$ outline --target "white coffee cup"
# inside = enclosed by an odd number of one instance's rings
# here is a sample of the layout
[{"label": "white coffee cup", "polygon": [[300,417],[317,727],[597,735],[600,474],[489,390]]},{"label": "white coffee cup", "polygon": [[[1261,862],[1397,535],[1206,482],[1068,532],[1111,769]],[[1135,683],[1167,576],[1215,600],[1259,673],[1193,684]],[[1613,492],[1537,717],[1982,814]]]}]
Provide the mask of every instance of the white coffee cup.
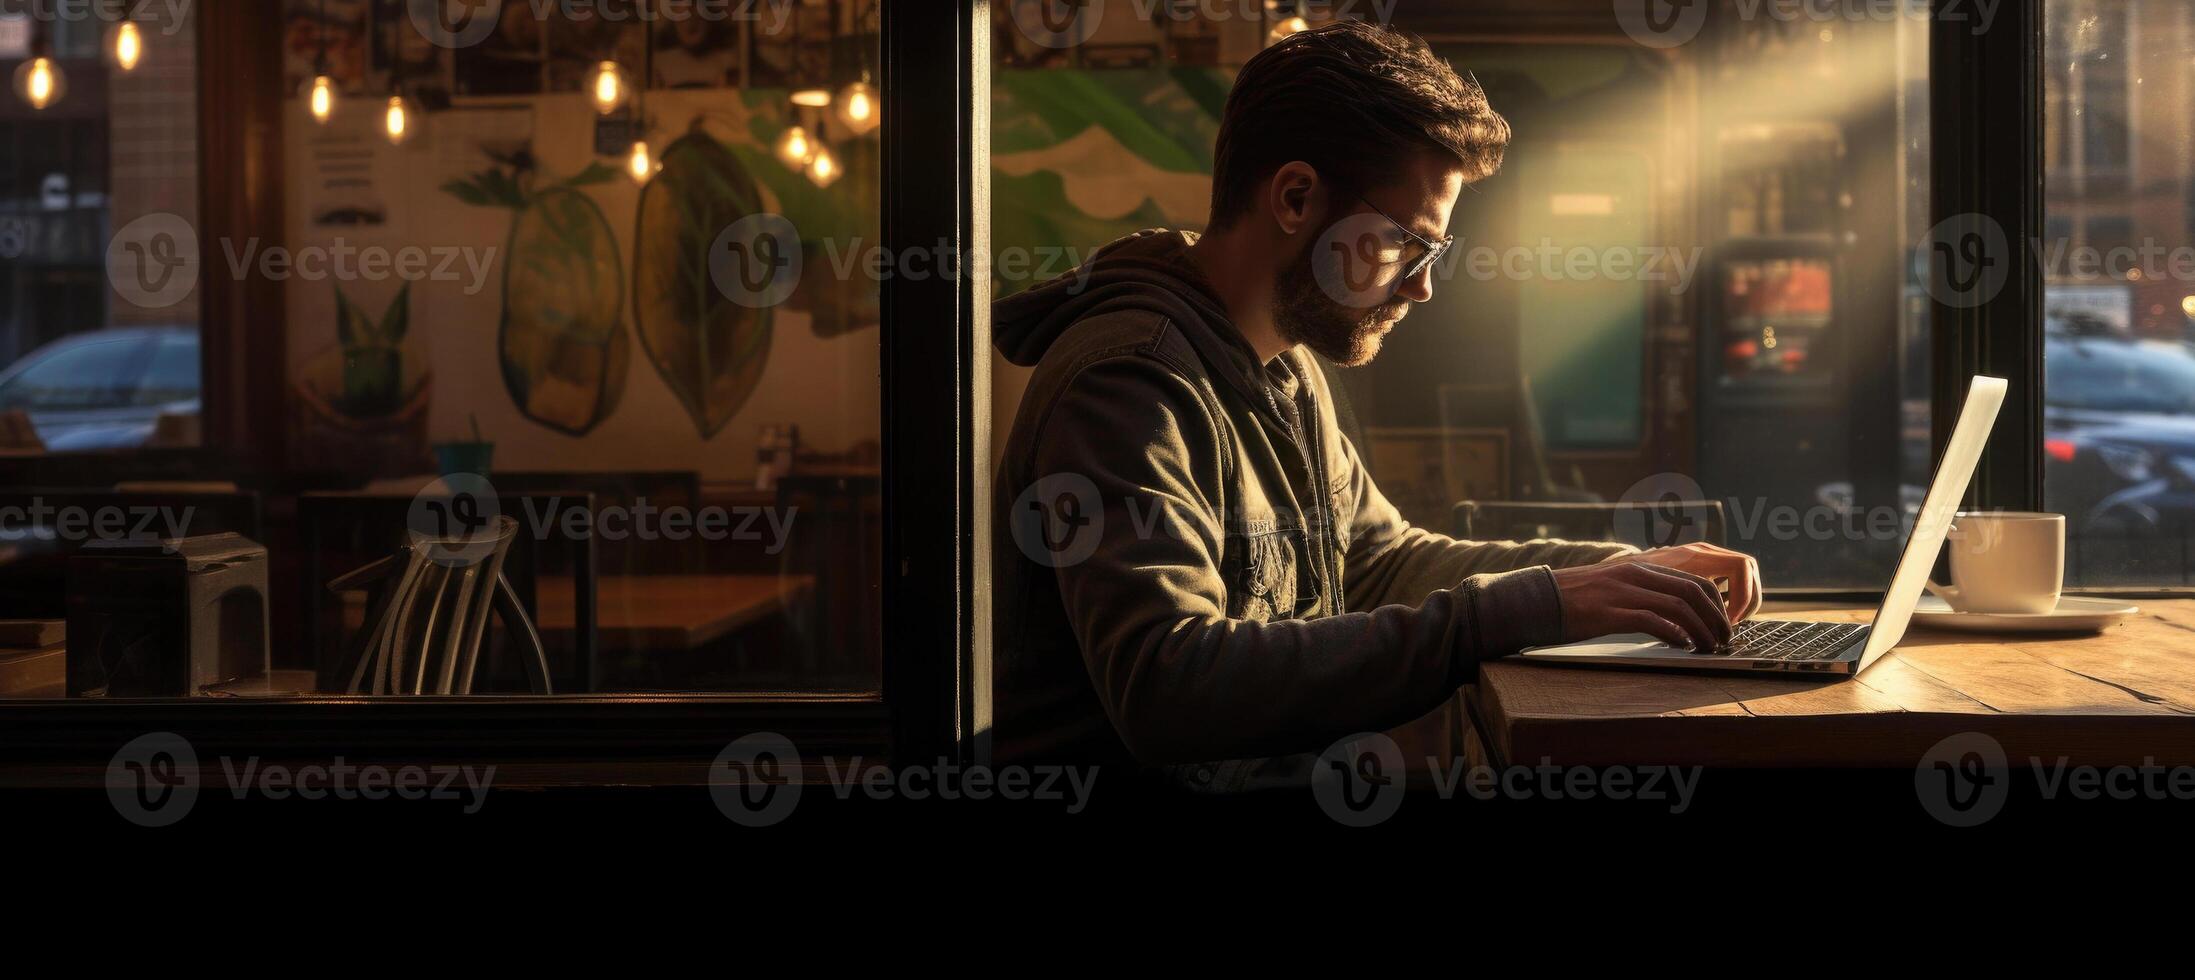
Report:
[{"label": "white coffee cup", "polygon": [[1927,589],[1959,612],[1999,614],[2048,614],[2056,609],[2062,591],[2065,519],[2061,514],[2022,512],[1964,512],[1957,514],[1948,535],[1952,587],[1945,587],[1929,581]]}]

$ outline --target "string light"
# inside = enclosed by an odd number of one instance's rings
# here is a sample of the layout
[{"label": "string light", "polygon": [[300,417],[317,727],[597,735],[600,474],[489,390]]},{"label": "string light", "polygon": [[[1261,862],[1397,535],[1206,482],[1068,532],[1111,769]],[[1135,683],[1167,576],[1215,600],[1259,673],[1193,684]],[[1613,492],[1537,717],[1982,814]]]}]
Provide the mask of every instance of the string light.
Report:
[{"label": "string light", "polygon": [[66,89],[66,78],[61,68],[53,59],[41,55],[25,62],[15,71],[14,84],[19,97],[34,110],[44,110],[61,99]]},{"label": "string light", "polygon": [[319,74],[313,79],[310,92],[309,103],[311,114],[317,123],[325,125],[332,116],[336,95],[332,79],[327,74]]},{"label": "string light", "polygon": [[388,139],[394,145],[402,145],[411,135],[412,127],[407,107],[402,96],[392,96],[388,102],[385,117],[385,126]]},{"label": "string light", "polygon": [[789,97],[791,102],[796,105],[812,108],[822,108],[829,107],[832,102],[832,96],[829,90],[825,88],[809,88],[793,92]]},{"label": "string light", "polygon": [[604,60],[595,66],[589,88],[596,112],[607,116],[623,106],[627,96],[627,87],[615,61]]},{"label": "string light", "polygon": [[837,97],[838,118],[854,136],[862,136],[875,129],[879,122],[876,110],[875,91],[865,78],[845,87]]},{"label": "string light", "polygon": [[636,140],[632,146],[628,160],[628,173],[637,182],[645,183],[654,174],[655,166],[646,140]]},{"label": "string light", "polygon": [[116,66],[123,72],[133,71],[140,62],[143,52],[142,39],[137,25],[133,22],[125,20],[118,25],[114,33],[113,52]]},{"label": "string light", "polygon": [[332,117],[336,100],[336,90],[328,69],[327,54],[327,13],[325,0],[321,0],[319,12],[314,66],[315,76],[312,81],[309,97],[310,113],[318,124],[326,125]]},{"label": "string light", "polygon": [[816,153],[815,146],[805,128],[795,123],[783,132],[776,143],[775,150],[778,157],[788,168],[799,170],[807,166]]},{"label": "string light", "polygon": [[842,173],[836,159],[827,146],[819,145],[804,171],[806,175],[818,188],[826,188],[837,181]]}]

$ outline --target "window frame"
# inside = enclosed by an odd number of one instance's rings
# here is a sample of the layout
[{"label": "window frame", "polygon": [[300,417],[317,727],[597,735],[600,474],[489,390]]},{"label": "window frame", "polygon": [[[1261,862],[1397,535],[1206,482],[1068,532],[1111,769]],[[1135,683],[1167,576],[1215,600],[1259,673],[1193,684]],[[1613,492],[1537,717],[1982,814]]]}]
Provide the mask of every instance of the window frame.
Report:
[{"label": "window frame", "polygon": [[[881,283],[884,477],[883,610],[891,623],[881,691],[867,694],[762,693],[471,697],[404,700],[330,696],[275,699],[123,699],[0,702],[0,767],[16,785],[94,784],[117,747],[147,732],[172,732],[215,754],[403,760],[495,760],[516,784],[699,783],[726,742],[748,732],[771,731],[790,737],[806,756],[968,760],[988,715],[988,604],[976,586],[989,578],[989,282],[963,277],[889,277]],[[881,4],[884,245],[897,251],[951,243],[967,256],[988,236],[990,6],[987,0]],[[281,23],[242,3],[199,7],[199,63],[224,69],[200,72],[201,243],[282,236],[282,118]],[[166,463],[278,473],[282,458],[282,385],[262,383],[284,372],[281,284],[258,277],[201,279],[206,444]],[[85,462],[101,472],[143,469],[147,453]]]}]

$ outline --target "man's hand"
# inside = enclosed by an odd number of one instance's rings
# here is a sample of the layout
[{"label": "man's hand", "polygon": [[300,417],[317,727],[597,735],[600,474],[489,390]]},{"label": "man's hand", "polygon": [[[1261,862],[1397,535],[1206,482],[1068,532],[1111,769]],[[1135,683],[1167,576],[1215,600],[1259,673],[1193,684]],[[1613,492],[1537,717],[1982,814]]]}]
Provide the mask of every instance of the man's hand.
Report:
[{"label": "man's hand", "polygon": [[[1680,649],[1711,650],[1730,639],[1732,622],[1740,621],[1757,611],[1762,596],[1757,566],[1751,557],[1711,545],[1695,544],[1615,557],[1595,565],[1556,569],[1553,574],[1563,605],[1564,640],[1575,641],[1617,633],[1642,632]],[[1728,590],[1727,601],[1719,592],[1718,581]]]},{"label": "man's hand", "polygon": [[1641,556],[1624,556],[1597,564],[1556,569],[1552,571],[1562,606],[1563,638],[1566,643],[1619,633],[1644,633],[1680,649],[1711,651],[1729,639],[1732,627],[1712,581],[1697,575],[1640,561]]},{"label": "man's hand", "polygon": [[1715,582],[1715,587],[1728,592],[1724,607],[1729,622],[1741,622],[1759,611],[1763,594],[1757,563],[1751,556],[1713,545],[1699,543],[1659,549],[1609,559],[1607,563],[1639,563],[1688,573]]}]

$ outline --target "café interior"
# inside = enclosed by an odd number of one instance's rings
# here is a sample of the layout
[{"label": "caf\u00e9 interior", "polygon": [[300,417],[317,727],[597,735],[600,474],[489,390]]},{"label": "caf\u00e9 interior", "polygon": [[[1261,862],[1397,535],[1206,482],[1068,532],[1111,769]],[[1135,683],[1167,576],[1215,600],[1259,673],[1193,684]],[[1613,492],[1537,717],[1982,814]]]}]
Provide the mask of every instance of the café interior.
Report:
[{"label": "caf\u00e9 interior", "polygon": [[[906,758],[980,754],[990,715],[990,481],[1028,376],[990,348],[988,304],[1069,270],[1102,244],[1142,228],[1203,226],[1219,119],[1236,69],[1273,41],[1334,19],[1382,17],[1472,73],[1516,133],[1501,173],[1466,192],[1451,223],[1459,257],[1370,367],[1330,370],[1340,421],[1372,476],[1412,523],[1465,538],[1623,537],[1623,507],[1679,501],[1676,523],[1758,558],[1772,601],[1863,617],[1888,576],[1972,374],[2015,380],[1969,503],[2067,514],[2066,592],[2137,597],[2156,620],[2195,579],[2195,435],[2195,369],[2195,271],[2170,260],[2195,238],[2195,3],[2173,0],[2006,0],[1987,25],[1916,6],[1689,4],[1675,21],[1629,17],[1603,0],[1133,2],[1129,0],[599,0],[201,0],[0,16],[0,373],[0,738],[22,762],[76,760],[151,725],[238,747],[293,724],[321,749],[487,743],[520,757],[607,760],[589,780],[628,776],[650,758],[710,755],[728,730],[783,730],[813,749]],[[1444,708],[1448,748],[1609,761],[1725,743],[1719,734],[1619,726],[1629,740],[1527,743],[1608,703],[1587,671]],[[1955,216],[1981,216],[2040,253],[1981,301],[1949,288],[1932,242]],[[2117,661],[2107,682],[2195,705],[2195,671]],[[2029,707],[2054,716],[2114,713],[2113,694],[2052,689]],[[1988,680],[1914,665],[1910,685],[1977,701]],[[1700,713],[1702,691],[1679,686],[1640,696],[1639,717]],[[1812,716],[1915,713],[1899,692],[1869,691]],[[1792,708],[1793,690],[1751,677],[1713,703]],[[1741,762],[1839,762],[1796,733]]]}]

